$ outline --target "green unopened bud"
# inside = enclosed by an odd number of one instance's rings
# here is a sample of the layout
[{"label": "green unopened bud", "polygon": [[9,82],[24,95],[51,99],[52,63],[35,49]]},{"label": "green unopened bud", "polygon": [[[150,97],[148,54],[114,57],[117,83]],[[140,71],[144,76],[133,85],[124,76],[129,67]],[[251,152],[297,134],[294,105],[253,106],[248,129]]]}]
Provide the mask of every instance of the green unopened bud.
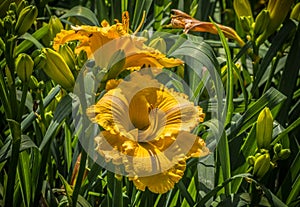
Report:
[{"label": "green unopened bud", "polygon": [[115,174],[114,176],[118,181],[122,181],[123,176],[118,174]]},{"label": "green unopened bud", "polygon": [[293,19],[298,20],[296,21],[300,22],[300,2],[298,2],[293,8],[291,14],[290,13],[290,18]]},{"label": "green unopened bud", "polygon": [[7,31],[11,31],[12,29],[13,23],[14,25],[15,19],[14,21],[12,17],[8,15],[9,16],[6,16],[3,20],[4,24],[2,25],[4,25],[4,29]]},{"label": "green unopened bud", "polygon": [[157,38],[156,38],[150,41],[152,42],[149,43],[149,47],[151,47],[158,50],[162,53],[166,53],[166,43],[164,39],[160,37],[159,37]]},{"label": "green unopened bud", "polygon": [[75,82],[74,77],[71,71],[66,63],[62,57],[59,53],[49,48],[43,48],[42,51],[46,56],[48,62],[44,65],[43,69],[46,74],[53,80],[64,88],[70,91],[73,89]]},{"label": "green unopened bud", "polygon": [[31,6],[27,6],[23,9],[21,11],[16,24],[15,30],[18,35],[21,35],[28,31],[28,30],[32,25],[36,18],[38,14],[38,12],[37,7],[30,5]]},{"label": "green unopened bud", "polygon": [[66,44],[62,45],[61,45],[59,49],[59,53],[63,58],[71,70],[75,70],[75,55],[71,48]]},{"label": "green unopened bud", "polygon": [[265,9],[261,11],[257,16],[255,20],[254,31],[254,36],[257,37],[260,35],[262,35],[266,30],[270,21],[270,14],[268,10]]},{"label": "green unopened bud", "polygon": [[256,133],[256,135],[257,145],[259,149],[263,148],[264,149],[269,149],[272,138],[273,124],[273,118],[271,112],[268,107],[265,107],[260,113],[257,120]]},{"label": "green unopened bud", "polygon": [[12,2],[9,6],[9,10],[12,11],[16,14],[17,14],[17,6],[15,2]]},{"label": "green unopened bud", "polygon": [[47,112],[45,114],[45,120],[47,124],[50,124],[53,119],[53,112],[51,111]]},{"label": "green unopened bud", "polygon": [[259,152],[255,154],[255,158],[257,158],[261,156],[262,154],[263,153],[259,153]]},{"label": "green unopened bud", "polygon": [[31,74],[29,84],[29,88],[34,89],[38,88],[38,84],[39,84],[38,80],[32,75]]},{"label": "green unopened bud", "polygon": [[278,158],[282,160],[286,159],[290,156],[291,152],[290,149],[282,149],[278,154]]},{"label": "green unopened bud", "polygon": [[259,179],[261,179],[268,171],[270,167],[270,157],[269,153],[267,153],[262,155],[257,158],[254,164],[253,174]]},{"label": "green unopened bud", "polygon": [[34,62],[33,61],[29,55],[24,53],[20,53],[22,54],[19,54],[16,60],[16,70],[17,74],[22,81],[23,82],[28,82],[33,71]]},{"label": "green unopened bud", "polygon": [[51,40],[56,36],[56,34],[60,32],[63,28],[63,26],[59,18],[55,16],[51,16],[50,20],[49,21],[49,33]]},{"label": "green unopened bud", "polygon": [[277,156],[282,149],[282,145],[280,143],[276,143],[273,148],[275,156],[276,154]]},{"label": "green unopened bud", "polygon": [[249,33],[251,30],[252,25],[253,21],[252,21],[250,16],[244,16],[240,17],[240,19],[241,25],[243,29],[246,33]]},{"label": "green unopened bud", "polygon": [[233,2],[233,6],[236,13],[238,17],[247,16],[251,16],[249,17],[253,18],[251,7],[251,6],[248,0],[234,0]]},{"label": "green unopened bud", "polygon": [[270,36],[273,32],[277,31],[276,30],[284,20],[291,9],[292,3],[293,5],[294,0],[269,0],[267,7],[267,11],[268,9],[270,13],[270,22],[268,25],[267,31],[267,35]]},{"label": "green unopened bud", "polygon": [[17,12],[18,16],[19,16],[22,10],[27,6],[28,6],[28,2],[24,0],[23,0],[18,4],[17,8]]},{"label": "green unopened bud", "polygon": [[45,54],[43,53],[40,54],[34,58],[34,64],[36,69],[42,69],[46,63],[47,62],[47,58]]},{"label": "green unopened bud", "polygon": [[247,163],[252,166],[254,165],[256,158],[253,156],[248,156],[247,159]]}]

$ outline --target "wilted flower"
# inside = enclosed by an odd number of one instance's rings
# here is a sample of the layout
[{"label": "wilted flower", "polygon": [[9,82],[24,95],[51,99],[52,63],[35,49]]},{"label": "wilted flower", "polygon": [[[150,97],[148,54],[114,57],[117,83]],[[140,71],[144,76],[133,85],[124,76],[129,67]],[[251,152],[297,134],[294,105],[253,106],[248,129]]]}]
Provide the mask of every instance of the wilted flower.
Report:
[{"label": "wilted flower", "polygon": [[96,148],[97,152],[103,157],[106,162],[110,162],[117,166],[124,169],[128,176],[139,190],[145,190],[146,186],[151,191],[155,193],[164,193],[171,189],[182,178],[186,165],[186,158],[204,156],[210,153],[203,140],[190,132],[190,131],[204,119],[204,114],[199,106],[195,106],[189,101],[187,96],[183,94],[167,88],[148,74],[141,74],[138,72],[132,72],[130,80],[124,80],[119,83],[118,87],[110,89],[98,102],[87,109],[87,114],[93,122],[99,124],[104,130],[95,138]]},{"label": "wilted flower", "polygon": [[[184,29],[184,32],[187,33],[190,31],[203,32],[208,32],[214,34],[218,34],[218,30],[217,29],[214,25],[213,23],[209,22],[200,21],[183,12],[179,10],[174,9],[172,10],[174,14],[173,16],[172,14],[171,24],[173,28],[180,28]],[[229,27],[219,24],[217,24],[220,29],[224,33],[225,37],[236,40],[241,46],[244,46],[245,44],[243,40],[241,38],[236,32],[233,28]]]}]

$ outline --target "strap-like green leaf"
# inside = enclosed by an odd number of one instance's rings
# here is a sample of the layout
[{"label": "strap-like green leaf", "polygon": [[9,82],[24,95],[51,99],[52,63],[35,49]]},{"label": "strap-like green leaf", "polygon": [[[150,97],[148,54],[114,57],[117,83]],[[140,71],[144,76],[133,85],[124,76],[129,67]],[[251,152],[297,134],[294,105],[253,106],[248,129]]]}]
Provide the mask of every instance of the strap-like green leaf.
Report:
[{"label": "strap-like green leaf", "polygon": [[93,12],[89,9],[85,7],[80,6],[76,6],[74,7],[62,16],[60,18],[76,17],[80,19],[80,21],[84,24],[96,26],[99,26],[99,23],[97,18]]}]

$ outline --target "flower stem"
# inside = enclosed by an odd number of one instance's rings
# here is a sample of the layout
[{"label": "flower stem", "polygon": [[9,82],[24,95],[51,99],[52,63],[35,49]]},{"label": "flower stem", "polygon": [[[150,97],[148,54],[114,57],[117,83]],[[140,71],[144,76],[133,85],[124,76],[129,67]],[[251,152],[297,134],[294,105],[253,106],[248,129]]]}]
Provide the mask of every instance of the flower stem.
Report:
[{"label": "flower stem", "polygon": [[22,91],[22,95],[21,100],[19,107],[18,115],[17,116],[17,120],[21,120],[22,118],[23,112],[24,112],[26,97],[27,97],[28,83],[24,83]]},{"label": "flower stem", "polygon": [[19,156],[19,150],[21,142],[21,133],[22,135],[21,128],[21,124],[16,121],[8,118],[8,122],[12,136],[12,150],[9,162],[8,177],[7,184],[7,188],[5,198],[5,206],[13,206],[13,199],[15,183],[17,165]]}]

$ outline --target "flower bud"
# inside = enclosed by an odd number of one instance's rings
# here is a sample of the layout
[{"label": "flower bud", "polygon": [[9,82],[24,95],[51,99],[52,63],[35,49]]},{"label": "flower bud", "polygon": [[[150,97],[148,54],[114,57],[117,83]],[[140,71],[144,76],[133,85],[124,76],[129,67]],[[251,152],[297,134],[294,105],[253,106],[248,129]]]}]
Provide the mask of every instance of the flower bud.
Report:
[{"label": "flower bud", "polygon": [[289,157],[291,153],[290,149],[284,149],[280,150],[280,152],[278,154],[278,158],[282,160],[287,159]]},{"label": "flower bud", "polygon": [[249,33],[251,29],[253,21],[250,16],[241,16],[240,19],[241,25],[243,29],[246,33]]},{"label": "flower bud", "polygon": [[42,69],[46,63],[47,61],[46,55],[43,53],[42,53],[38,55],[34,58],[34,64],[36,69]]},{"label": "flower bud", "polygon": [[122,181],[123,176],[118,174],[115,174],[114,176],[118,181]]},{"label": "flower bud", "polygon": [[28,30],[31,26],[35,20],[38,14],[38,12],[37,7],[30,5],[31,6],[27,6],[23,9],[21,11],[16,24],[15,30],[18,35],[21,35],[28,31]]},{"label": "flower bud", "polygon": [[257,120],[256,133],[256,135],[257,145],[259,149],[269,149],[272,138],[273,126],[273,118],[271,112],[268,107],[265,107],[260,113]]},{"label": "flower bud", "polygon": [[39,83],[37,79],[32,75],[31,74],[29,84],[29,88],[34,89],[38,88]]},{"label": "flower bud", "polygon": [[20,53],[16,59],[16,72],[19,77],[22,81],[23,82],[28,82],[33,71],[34,62],[33,61],[29,55],[24,53]]},{"label": "flower bud", "polygon": [[282,145],[280,143],[276,143],[273,148],[275,156],[276,154],[277,156],[282,149]]},{"label": "flower bud", "polygon": [[236,13],[238,17],[247,16],[251,16],[249,17],[253,18],[252,13],[251,6],[248,0],[234,0],[233,2],[233,6]]},{"label": "flower bud", "polygon": [[253,156],[248,156],[247,159],[247,163],[252,166],[254,165],[256,158]]},{"label": "flower bud", "polygon": [[253,174],[259,179],[261,179],[268,171],[270,167],[270,157],[269,153],[265,153],[267,154],[263,154],[257,158],[254,164]]},{"label": "flower bud", "polygon": [[66,44],[62,45],[61,45],[59,49],[59,53],[63,58],[71,70],[75,70],[75,57],[74,53],[70,47]]},{"label": "flower bud", "polygon": [[267,28],[270,21],[270,15],[268,10],[265,9],[261,11],[257,16],[255,20],[254,31],[254,36],[257,37],[265,32]]},{"label": "flower bud", "polygon": [[67,90],[71,91],[73,89],[75,82],[74,77],[71,71],[66,63],[62,57],[59,53],[49,48],[43,48],[42,51],[45,55],[47,59],[47,61],[43,68],[44,72],[53,80]]},{"label": "flower bud", "polygon": [[27,6],[28,6],[28,2],[26,0],[23,0],[18,4],[17,8],[17,12],[18,16],[19,16],[22,10]]},{"label": "flower bud", "polygon": [[49,33],[51,40],[54,39],[54,38],[58,32],[59,33],[63,28],[63,26],[59,18],[55,16],[51,16],[49,22]]},{"label": "flower bud", "polygon": [[151,47],[160,51],[160,52],[165,54],[166,52],[166,43],[164,39],[160,37],[156,38],[150,41],[152,42],[149,43],[149,47]]},{"label": "flower bud", "polygon": [[15,14],[17,14],[17,6],[15,2],[12,2],[9,6],[9,10],[11,11]]},{"label": "flower bud", "polygon": [[273,32],[277,31],[276,30],[284,20],[290,10],[294,0],[269,0],[267,7],[267,11],[268,9],[270,13],[270,23],[268,24],[267,33],[269,37]]},{"label": "flower bud", "polygon": [[4,17],[3,22],[5,23],[3,24],[4,26],[5,31],[11,31],[12,29],[13,23],[14,25],[15,19],[14,21],[12,17],[8,15],[9,16]]},{"label": "flower bud", "polygon": [[290,13],[290,18],[293,19],[298,20],[296,21],[300,22],[300,2],[298,2],[293,8],[291,14]]}]

